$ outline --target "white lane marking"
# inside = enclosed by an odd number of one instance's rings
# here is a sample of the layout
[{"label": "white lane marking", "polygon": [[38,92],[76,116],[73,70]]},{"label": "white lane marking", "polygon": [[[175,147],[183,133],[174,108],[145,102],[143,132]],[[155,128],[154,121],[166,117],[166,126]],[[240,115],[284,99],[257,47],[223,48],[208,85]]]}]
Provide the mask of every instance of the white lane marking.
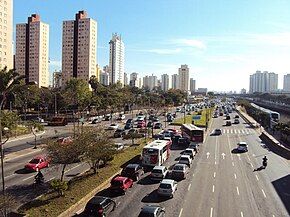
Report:
[{"label": "white lane marking", "polygon": [[239,159],[240,161],[241,159],[240,154],[237,154],[237,155]]},{"label": "white lane marking", "polygon": [[249,156],[248,154],[247,156],[248,160],[251,161],[250,157]]},{"label": "white lane marking", "polygon": [[255,174],[257,181],[259,181],[259,179],[257,175],[256,176]]},{"label": "white lane marking", "polygon": [[274,213],[272,216],[273,217],[275,217]]},{"label": "white lane marking", "polygon": [[226,130],[224,128],[223,133],[226,133]]},{"label": "white lane marking", "polygon": [[227,129],[227,133],[229,134],[229,129]]},{"label": "white lane marking", "polygon": [[194,177],[194,173],[193,172],[192,177]]},{"label": "white lane marking", "polygon": [[231,133],[232,135],[233,131],[231,128]]},{"label": "white lane marking", "polygon": [[183,210],[183,208],[181,208],[179,215],[179,217],[181,217]]},{"label": "white lane marking", "polygon": [[65,173],[66,173],[78,167],[83,165],[84,164],[79,164],[65,171]]},{"label": "white lane marking", "polygon": [[118,207],[120,204],[120,202],[118,202],[117,205]]},{"label": "white lane marking", "polygon": [[9,175],[3,178],[5,178],[6,179],[12,176],[16,175],[17,174],[13,174]]},{"label": "white lane marking", "polygon": [[242,130],[241,130],[243,134],[246,133]]},{"label": "white lane marking", "polygon": [[234,172],[234,178],[237,179],[237,176]]},{"label": "white lane marking", "polygon": [[238,196],[239,195],[240,195],[238,186],[236,188]]},{"label": "white lane marking", "polygon": [[213,184],[212,191],[213,193],[215,189],[215,186]]},{"label": "white lane marking", "polygon": [[207,160],[209,157],[210,153],[208,152],[206,154],[207,156]]},{"label": "white lane marking", "polygon": [[253,154],[251,155],[254,157],[257,155]]},{"label": "white lane marking", "polygon": [[254,167],[252,163],[251,162],[250,164],[253,169]]},{"label": "white lane marking", "polygon": [[191,186],[191,184],[189,184],[188,188],[188,192],[190,190]]},{"label": "white lane marking", "polygon": [[225,153],[223,153],[221,154],[223,159],[225,159]]},{"label": "white lane marking", "polygon": [[216,175],[216,172],[214,172],[213,176],[215,179]]},{"label": "white lane marking", "polygon": [[234,166],[234,162],[232,162],[232,166]]},{"label": "white lane marking", "polygon": [[264,196],[266,199],[266,195],[263,189],[261,189]]},{"label": "white lane marking", "polygon": [[243,212],[241,210],[241,217],[243,217]]},{"label": "white lane marking", "polygon": [[216,160],[215,162],[215,166],[217,164]]},{"label": "white lane marking", "polygon": [[28,177],[24,179],[22,180],[25,181],[34,177],[36,176],[34,175]]},{"label": "white lane marking", "polygon": [[211,207],[210,213],[210,217],[214,216],[213,215],[213,207]]},{"label": "white lane marking", "polygon": [[235,135],[237,132],[237,130],[235,128],[234,131]]}]

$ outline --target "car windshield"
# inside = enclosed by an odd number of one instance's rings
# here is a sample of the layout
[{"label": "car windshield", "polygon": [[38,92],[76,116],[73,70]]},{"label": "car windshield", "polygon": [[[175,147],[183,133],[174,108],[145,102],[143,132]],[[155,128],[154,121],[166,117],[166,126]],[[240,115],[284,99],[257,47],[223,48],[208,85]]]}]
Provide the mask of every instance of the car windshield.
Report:
[{"label": "car windshield", "polygon": [[124,172],[130,174],[134,173],[135,171],[135,169],[133,168],[125,168]]},{"label": "car windshield", "polygon": [[170,184],[162,183],[161,183],[159,187],[159,188],[164,189],[171,189],[171,185]]},{"label": "car windshield", "polygon": [[181,156],[180,161],[188,161],[188,158],[184,157],[182,157]]},{"label": "car windshield", "polygon": [[183,171],[183,166],[174,166],[173,170]]},{"label": "car windshield", "polygon": [[38,164],[40,160],[38,159],[33,159],[28,163],[34,164]]},{"label": "car windshield", "polygon": [[138,217],[155,217],[154,213],[146,211],[141,211],[141,212]]},{"label": "car windshield", "polygon": [[158,170],[156,169],[154,170],[153,168],[152,173],[162,173],[162,170]]}]

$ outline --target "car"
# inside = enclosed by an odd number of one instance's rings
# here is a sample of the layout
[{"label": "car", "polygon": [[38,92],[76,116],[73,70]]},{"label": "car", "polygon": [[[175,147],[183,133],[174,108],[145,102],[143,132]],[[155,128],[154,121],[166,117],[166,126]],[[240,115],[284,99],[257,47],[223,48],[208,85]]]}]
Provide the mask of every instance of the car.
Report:
[{"label": "car", "polygon": [[138,132],[138,130],[133,128],[131,128],[128,132],[127,134],[129,135],[133,134],[137,134]]},{"label": "car", "polygon": [[125,129],[119,128],[117,129],[116,129],[113,136],[115,137],[113,138],[119,138],[125,135],[126,135],[126,133]]},{"label": "car", "polygon": [[186,164],[182,164],[178,163],[174,165],[171,171],[171,178],[175,180],[185,179],[187,174],[188,174],[189,170],[189,168]]},{"label": "car", "polygon": [[96,118],[92,120],[91,124],[96,124],[101,122],[101,119],[100,118]]},{"label": "car", "polygon": [[248,152],[248,144],[245,142],[240,142],[236,145],[238,145],[237,150],[239,152]]},{"label": "car", "polygon": [[169,179],[163,179],[160,183],[160,184],[157,190],[157,194],[160,196],[174,197],[173,196],[174,194],[177,189],[177,182],[175,180]]},{"label": "car", "polygon": [[217,129],[214,130],[211,135],[221,135],[222,134],[222,130],[217,128]]},{"label": "car", "polygon": [[194,149],[197,154],[199,147],[199,143],[194,142],[190,142],[189,146],[187,147],[190,149]]},{"label": "car", "polygon": [[190,159],[193,159],[196,153],[194,149],[186,148],[182,153],[182,155],[188,155],[192,158]]},{"label": "car", "polygon": [[181,112],[181,109],[180,108],[176,108],[176,112]]},{"label": "car", "polygon": [[126,123],[124,127],[125,130],[133,128],[133,124],[131,123]]},{"label": "car", "polygon": [[119,126],[118,124],[113,123],[109,125],[108,128],[110,130],[117,130]]},{"label": "car", "polygon": [[117,118],[117,120],[124,120],[126,118],[124,114],[120,114]]},{"label": "car", "polygon": [[239,124],[240,122],[238,118],[235,118],[234,120],[234,124]]},{"label": "car", "polygon": [[192,158],[188,155],[181,155],[179,158],[179,159],[178,163],[182,164],[186,164],[189,168],[192,162]]},{"label": "car", "polygon": [[116,207],[116,202],[110,198],[108,197],[98,196],[94,196],[94,197],[90,199],[86,205],[83,214],[84,212],[84,216],[95,216],[99,217],[108,216]]},{"label": "car", "polygon": [[147,128],[152,128],[154,124],[152,123],[154,122],[150,121],[147,123]]},{"label": "car", "polygon": [[162,129],[162,124],[159,122],[158,122],[154,124],[154,129]]},{"label": "car", "polygon": [[178,144],[177,142],[178,146],[186,146],[190,143],[189,142],[188,138],[184,137],[180,137],[178,140]]},{"label": "car", "polygon": [[25,165],[25,170],[30,171],[38,171],[44,168],[49,167],[49,161],[47,157],[43,156],[39,156],[35,157],[31,160]]},{"label": "car", "polygon": [[142,167],[138,164],[129,164],[122,170],[121,175],[122,176],[130,178],[134,181],[138,181],[144,173],[144,171]]},{"label": "car", "polygon": [[159,122],[159,118],[155,116],[153,116],[152,121],[155,122]]},{"label": "car", "polygon": [[112,119],[112,115],[110,114],[106,114],[104,117],[104,121],[110,121]]},{"label": "car", "polygon": [[150,179],[153,180],[160,180],[164,179],[167,175],[168,171],[167,167],[163,166],[155,166],[152,170],[150,175]]},{"label": "car", "polygon": [[146,126],[145,121],[138,121],[137,126],[137,128],[142,128]]},{"label": "car", "polygon": [[213,116],[213,118],[218,118],[218,114],[215,113]]},{"label": "car", "polygon": [[133,119],[127,119],[126,124],[133,124]]},{"label": "car", "polygon": [[124,193],[124,195],[126,191],[133,186],[133,180],[127,177],[120,176],[116,176],[111,180],[110,191],[113,193]]},{"label": "car", "polygon": [[141,211],[138,216],[139,217],[164,217],[165,215],[165,208],[162,207],[157,205],[145,205],[141,210]]},{"label": "car", "polygon": [[239,118],[239,115],[235,115],[235,118]]},{"label": "car", "polygon": [[229,115],[226,115],[226,120],[230,120],[231,119]]},{"label": "car", "polygon": [[171,115],[170,115],[168,116],[167,117],[167,122],[172,122],[174,119],[175,118]]},{"label": "car", "polygon": [[226,125],[225,123],[226,126],[231,126],[232,125],[231,121],[226,121]]},{"label": "car", "polygon": [[124,149],[124,144],[122,143],[115,143],[114,146],[115,150],[119,151],[123,149]]}]

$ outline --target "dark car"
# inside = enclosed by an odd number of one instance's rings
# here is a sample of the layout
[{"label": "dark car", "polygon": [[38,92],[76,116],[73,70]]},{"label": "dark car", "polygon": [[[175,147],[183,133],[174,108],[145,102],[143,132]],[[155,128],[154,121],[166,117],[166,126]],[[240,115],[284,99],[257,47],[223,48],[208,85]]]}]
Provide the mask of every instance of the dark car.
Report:
[{"label": "dark car", "polygon": [[154,122],[158,122],[159,120],[159,118],[155,116],[153,116],[152,121]]},{"label": "dark car", "polygon": [[133,119],[127,119],[126,124],[133,124]]},{"label": "dark car", "polygon": [[115,130],[117,131],[114,132],[114,138],[119,138],[125,135],[126,135],[126,133],[124,129],[119,128]]},{"label": "dark car", "polygon": [[232,125],[231,121],[226,121],[226,126],[231,126]]},{"label": "dark car", "polygon": [[178,143],[176,143],[180,146],[187,146],[189,144],[189,140],[186,138],[182,137],[178,139]]},{"label": "dark car", "polygon": [[126,123],[124,127],[125,130],[133,128],[133,124],[131,123]]},{"label": "dark car", "polygon": [[230,116],[228,114],[226,117],[226,120],[230,120]]},{"label": "dark car", "polygon": [[108,216],[108,214],[114,210],[116,206],[116,202],[111,199],[111,198],[99,196],[94,196],[94,197],[90,199],[86,206],[84,210],[84,215],[87,216],[95,216],[99,217]]},{"label": "dark car", "polygon": [[212,135],[221,135],[222,133],[221,129],[215,129],[212,133]]},{"label": "dark car", "polygon": [[129,164],[122,170],[121,175],[122,176],[130,178],[135,181],[139,180],[144,173],[144,171],[142,167],[138,164]]},{"label": "dark car", "polygon": [[235,115],[235,118],[239,118],[239,115]]},{"label": "dark car", "polygon": [[165,208],[162,207],[157,205],[145,205],[141,210],[140,215],[139,213],[138,217],[164,217],[165,215]]},{"label": "dark car", "polygon": [[162,124],[159,122],[158,122],[154,124],[154,129],[162,129]]},{"label": "dark car", "polygon": [[152,128],[153,126],[153,122],[151,121],[150,120],[147,124],[147,128]]}]

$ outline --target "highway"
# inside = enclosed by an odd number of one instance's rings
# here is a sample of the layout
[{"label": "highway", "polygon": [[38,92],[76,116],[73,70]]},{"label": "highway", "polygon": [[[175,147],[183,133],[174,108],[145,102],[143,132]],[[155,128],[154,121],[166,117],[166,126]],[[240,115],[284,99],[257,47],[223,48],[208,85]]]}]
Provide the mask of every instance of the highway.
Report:
[{"label": "highway", "polygon": [[[145,204],[158,204],[166,208],[166,216],[179,217],[188,217],[199,216],[206,217],[235,216],[242,217],[246,216],[261,217],[268,216],[272,217],[289,216],[290,198],[290,192],[289,187],[290,181],[289,176],[290,162],[268,151],[264,145],[260,142],[257,131],[248,127],[242,119],[240,124],[229,126],[223,126],[225,122],[224,116],[213,119],[209,127],[209,132],[221,127],[223,134],[219,136],[213,136],[207,135],[206,139],[194,161],[189,173],[186,179],[179,182],[177,191],[172,199],[159,198],[155,192],[158,187],[158,183],[152,183],[148,177],[149,172],[124,195],[113,197],[116,202],[117,207],[109,216],[117,217],[138,216],[141,209]],[[164,164],[170,168],[176,161],[182,150],[173,146],[170,159]],[[235,153],[236,144],[241,141],[246,141],[249,145],[249,151],[246,153]],[[262,162],[262,158],[266,155],[268,158],[268,167],[265,169],[260,169]],[[99,195],[108,196],[113,196],[108,193],[108,188],[99,193]],[[231,116],[232,118],[237,114],[232,112]]]}]

